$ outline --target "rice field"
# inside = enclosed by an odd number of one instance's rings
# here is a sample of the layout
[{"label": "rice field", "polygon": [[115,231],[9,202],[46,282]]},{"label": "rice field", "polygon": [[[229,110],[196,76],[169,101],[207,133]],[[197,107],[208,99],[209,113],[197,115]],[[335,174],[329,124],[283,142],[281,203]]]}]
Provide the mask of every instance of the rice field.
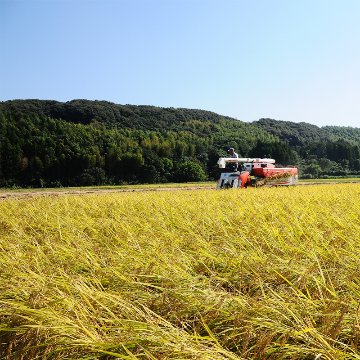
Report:
[{"label": "rice field", "polygon": [[44,196],[32,198],[5,199],[0,202],[0,359],[237,359],[360,359],[360,184],[333,184],[284,188],[250,188],[242,190],[214,191],[209,189],[158,192],[154,191],[99,194]]}]

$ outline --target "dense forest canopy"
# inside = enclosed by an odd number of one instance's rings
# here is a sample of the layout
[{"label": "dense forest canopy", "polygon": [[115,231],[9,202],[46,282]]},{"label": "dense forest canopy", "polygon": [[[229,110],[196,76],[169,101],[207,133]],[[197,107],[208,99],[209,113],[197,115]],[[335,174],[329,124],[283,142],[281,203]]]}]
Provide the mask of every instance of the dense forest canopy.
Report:
[{"label": "dense forest canopy", "polygon": [[250,157],[268,156],[275,158],[280,165],[298,165],[303,177],[354,175],[360,174],[360,129],[340,127],[318,127],[314,125],[265,119],[250,123],[244,122],[204,110],[165,108],[150,106],[120,105],[104,101],[75,100],[67,102],[40,100],[13,100],[0,103],[0,186],[66,186],[135,183],[147,183],[181,181],[197,181],[217,178],[218,172],[216,162],[219,156],[225,156],[228,147],[235,147],[241,156]]}]

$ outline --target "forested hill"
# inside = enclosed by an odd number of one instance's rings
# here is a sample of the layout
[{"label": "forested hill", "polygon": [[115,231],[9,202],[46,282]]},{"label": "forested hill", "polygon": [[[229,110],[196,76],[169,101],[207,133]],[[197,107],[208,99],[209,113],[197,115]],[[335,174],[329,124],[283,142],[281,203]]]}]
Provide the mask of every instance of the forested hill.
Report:
[{"label": "forested hill", "polygon": [[61,119],[69,122],[87,125],[95,123],[100,123],[109,128],[126,128],[148,130],[156,130],[160,129],[175,130],[182,130],[188,121],[197,120],[217,125],[222,119],[232,119],[209,111],[190,109],[160,108],[160,107],[140,105],[141,106],[116,104],[105,101],[74,100],[67,102],[62,102],[47,100],[14,100],[0,103],[0,109],[4,112],[8,112],[30,116],[44,116],[56,119]]},{"label": "forested hill", "polygon": [[292,146],[301,146],[310,144],[314,142],[344,140],[360,145],[360,128],[336,126],[325,126],[320,128],[318,126],[303,122],[297,123],[286,121],[282,121],[266,118],[268,119],[261,119],[252,123],[253,124],[274,135],[284,140]]},{"label": "forested hill", "polygon": [[298,123],[287,121],[280,121],[272,119],[261,119],[252,123],[256,125],[268,132],[286,141],[292,146],[301,146],[309,144],[315,141],[325,141],[330,139],[330,134],[325,130],[315,125],[309,124],[304,122]]},{"label": "forested hill", "polygon": [[360,128],[347,127],[339,126],[326,126],[322,128],[322,129],[326,131],[329,135],[330,136],[335,139],[344,139],[344,140],[352,142],[356,144],[360,144]]},{"label": "forested hill", "polygon": [[360,174],[360,129],[335,127],[320,128],[314,125],[265,119],[250,123],[244,122],[204,110],[165,108],[150,106],[120,105],[104,101],[74,100],[65,103],[51,100],[13,100],[0,103],[0,186],[55,186],[183,181],[194,181],[217,178],[218,174],[216,163],[219,156],[225,156],[228,147],[235,147],[240,155],[246,157],[272,156],[280,165],[299,165],[302,177],[311,177]]}]

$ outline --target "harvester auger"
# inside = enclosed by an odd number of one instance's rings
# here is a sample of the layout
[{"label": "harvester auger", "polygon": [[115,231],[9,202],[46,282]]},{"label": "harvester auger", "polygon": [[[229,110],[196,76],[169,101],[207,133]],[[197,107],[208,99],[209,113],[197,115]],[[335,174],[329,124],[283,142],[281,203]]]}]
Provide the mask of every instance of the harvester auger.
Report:
[{"label": "harvester auger", "polygon": [[[217,189],[238,188],[242,188],[250,186],[258,187],[261,186],[287,186],[296,185],[298,178],[298,169],[295,167],[275,167],[275,159],[261,158],[219,158],[218,163],[219,168],[222,169],[221,175],[217,185]],[[234,171],[227,166],[237,164],[240,170]]]}]

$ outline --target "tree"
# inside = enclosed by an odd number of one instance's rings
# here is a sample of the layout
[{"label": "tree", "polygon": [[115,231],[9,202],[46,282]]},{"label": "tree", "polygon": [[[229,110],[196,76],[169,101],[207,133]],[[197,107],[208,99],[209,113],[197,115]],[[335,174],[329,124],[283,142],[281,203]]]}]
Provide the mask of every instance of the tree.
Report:
[{"label": "tree", "polygon": [[176,180],[180,182],[190,182],[194,181],[194,182],[207,180],[206,179],[207,177],[205,172],[201,165],[197,162],[189,160],[188,160],[178,164],[175,175],[176,175]]},{"label": "tree", "polygon": [[304,175],[303,177],[314,178],[319,178],[321,173],[322,173],[321,168],[318,164],[314,163],[311,163],[305,167],[303,171]]},{"label": "tree", "polygon": [[77,185],[84,186],[97,185],[97,186],[105,184],[107,182],[107,178],[105,172],[102,168],[96,167],[92,167],[94,168],[85,169],[82,173],[77,179]]}]

